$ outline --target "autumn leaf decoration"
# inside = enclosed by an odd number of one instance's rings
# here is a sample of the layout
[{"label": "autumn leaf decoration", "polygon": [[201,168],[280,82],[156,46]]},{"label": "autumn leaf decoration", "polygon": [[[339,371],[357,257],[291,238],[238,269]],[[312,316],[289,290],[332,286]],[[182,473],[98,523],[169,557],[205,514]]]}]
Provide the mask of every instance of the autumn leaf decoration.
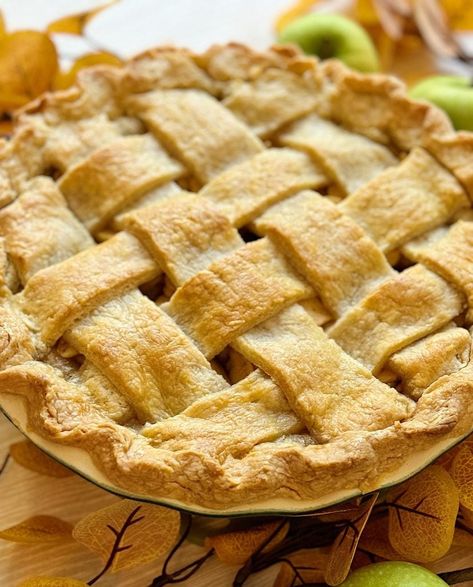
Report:
[{"label": "autumn leaf decoration", "polygon": [[369,499],[358,511],[356,517],[345,526],[332,544],[326,567],[324,571],[324,579],[329,586],[338,585],[343,582],[348,575],[356,552],[359,541],[370,516],[374,506],[379,496],[379,492],[375,492]]},{"label": "autumn leaf decoration", "polygon": [[63,33],[77,35],[82,35],[86,25],[94,16],[114,3],[117,0],[111,0],[99,6],[88,11],[84,11],[68,15],[60,18],[50,23],[46,29],[48,33]]},{"label": "autumn leaf decoration", "polygon": [[105,563],[103,569],[87,584],[92,585],[102,577],[108,570],[115,572],[149,562],[169,551],[176,541],[180,526],[180,514],[174,510],[148,504],[141,504],[128,500],[122,501],[93,513],[82,520],[74,527],[73,534],[74,539],[99,555]]},{"label": "autumn leaf decoration", "polygon": [[[397,507],[389,507],[388,538],[395,551],[408,560],[424,563],[436,561],[447,553],[452,543],[459,506],[458,490],[451,476],[441,467],[434,464],[415,477],[408,483],[390,492],[388,496],[388,504]],[[425,487],[430,488],[427,493]]]},{"label": "autumn leaf decoration", "polygon": [[9,528],[0,531],[0,539],[16,542],[30,544],[42,544],[52,542],[60,542],[66,539],[71,539],[72,535],[72,525],[56,517],[45,515],[38,515],[27,519]]},{"label": "autumn leaf decoration", "polygon": [[87,587],[88,584],[82,581],[76,579],[65,577],[50,577],[44,576],[42,577],[37,577],[28,579],[22,582],[18,587]]},{"label": "autumn leaf decoration", "polygon": [[47,90],[50,86],[58,68],[58,62],[56,50],[54,44],[46,34],[38,31],[18,31],[9,33],[4,33],[0,38],[0,112],[9,112],[25,104]]},{"label": "autumn leaf decoration", "polygon": [[[467,54],[457,39],[455,32],[473,29],[473,3],[462,0],[352,0],[343,4],[342,11],[365,27],[375,42],[379,52],[383,70],[398,75],[409,84],[438,71],[434,56],[446,57],[473,64],[473,57]],[[287,10],[280,15],[275,23],[278,33],[293,20],[321,7],[330,10],[331,6],[339,13],[341,4],[330,0],[298,0]]]},{"label": "autumn leaf decoration", "polygon": [[45,31],[27,30],[9,31],[0,12],[0,136],[10,134],[12,129],[11,117],[14,111],[47,91],[66,89],[74,84],[78,73],[86,67],[103,64],[121,67],[122,61],[117,56],[105,51],[99,50],[79,57],[65,72],[60,69],[58,57],[52,35],[56,33],[83,35],[86,24],[99,12],[113,3],[109,2],[104,5],[87,12],[67,16],[51,23]]},{"label": "autumn leaf decoration", "polygon": [[[386,560],[404,560],[423,564],[441,560],[457,546],[473,547],[473,514],[471,488],[472,474],[473,440],[467,440],[451,450],[449,455],[409,480],[387,491],[328,508],[302,518],[262,518],[246,521],[232,520],[221,530],[213,531],[207,522],[202,522],[202,529],[211,533],[204,541],[204,550],[196,559],[176,568],[176,555],[191,533],[199,535],[199,519],[160,506],[124,500],[90,514],[73,526],[69,522],[53,516],[37,515],[0,531],[0,539],[26,544],[52,544],[69,539],[83,545],[102,559],[102,569],[86,582],[70,577],[33,577],[22,583],[20,587],[77,587],[96,584],[106,574],[133,568],[166,556],[160,572],[153,581],[151,587],[162,587],[191,580],[210,558],[215,557],[223,564],[237,567],[232,585],[242,587],[252,575],[275,565],[280,567],[273,587],[288,587],[318,583],[331,586],[340,585],[352,569],[372,562]],[[47,455],[26,441],[12,445],[11,452],[14,463],[32,469],[32,454],[38,457],[33,469],[49,476],[60,471],[52,470]],[[463,569],[441,574],[448,584],[473,579],[473,569]],[[55,484],[63,481],[56,473]]]}]

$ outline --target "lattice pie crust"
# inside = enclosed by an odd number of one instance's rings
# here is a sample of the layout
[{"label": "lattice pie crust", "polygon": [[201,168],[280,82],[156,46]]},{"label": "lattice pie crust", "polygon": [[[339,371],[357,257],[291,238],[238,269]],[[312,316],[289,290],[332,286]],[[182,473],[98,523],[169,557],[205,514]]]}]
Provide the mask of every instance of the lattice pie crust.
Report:
[{"label": "lattice pie crust", "polygon": [[406,457],[449,435],[465,434],[473,426],[470,324],[473,319],[473,224],[470,213],[473,190],[473,134],[454,132],[445,116],[434,107],[407,99],[402,83],[384,75],[363,76],[335,62],[318,63],[289,47],[276,47],[261,55],[235,43],[200,54],[165,47],[140,55],[121,69],[104,67],[82,71],[77,88],[45,96],[21,112],[13,139],[0,145],[1,306],[0,311],[0,391],[25,396],[30,426],[46,438],[86,449],[113,482],[129,490],[219,509],[274,497],[309,499],[343,488],[373,489],[381,475],[399,466]]}]

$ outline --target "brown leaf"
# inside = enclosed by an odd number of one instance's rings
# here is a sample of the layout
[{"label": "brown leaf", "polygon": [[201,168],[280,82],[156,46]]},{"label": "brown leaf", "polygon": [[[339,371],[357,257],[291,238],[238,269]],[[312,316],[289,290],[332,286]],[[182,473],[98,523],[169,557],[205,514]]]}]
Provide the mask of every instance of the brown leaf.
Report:
[{"label": "brown leaf", "polygon": [[389,73],[398,76],[408,85],[412,85],[416,83],[420,80],[430,75],[434,75],[438,72],[438,68],[436,60],[433,54],[418,35],[410,34],[405,34],[403,38],[394,44],[392,54],[387,67]]},{"label": "brown leaf", "polygon": [[460,528],[455,528],[452,544],[452,546],[457,546],[473,548],[473,532]]},{"label": "brown leaf", "polygon": [[47,35],[38,31],[19,31],[0,37],[0,112],[9,111],[23,105],[44,92],[49,88],[57,69],[57,55],[54,45]]},{"label": "brown leaf", "polygon": [[473,443],[469,442],[461,445],[455,456],[451,465],[451,475],[459,491],[460,504],[471,510],[473,510]]},{"label": "brown leaf", "polygon": [[366,566],[373,563],[373,557],[368,553],[363,551],[358,547],[355,553],[351,566],[351,571],[354,571],[361,567]]},{"label": "brown leaf", "polygon": [[375,9],[382,27],[386,33],[391,39],[398,40],[402,37],[406,24],[407,19],[411,16],[411,7],[408,0],[373,0]]},{"label": "brown leaf", "polygon": [[295,573],[293,567],[297,568],[297,573],[301,576],[305,583],[322,583],[324,580],[324,571],[329,557],[327,549],[320,548],[312,549],[302,550],[289,555],[285,558],[291,563],[284,562],[281,566],[273,587],[291,587],[294,583]]},{"label": "brown leaf", "polygon": [[0,120],[0,137],[8,137],[12,135],[13,129],[14,124],[12,120],[6,119],[2,120]]},{"label": "brown leaf", "polygon": [[353,519],[357,518],[359,515],[361,502],[356,500],[347,502],[340,505],[336,505],[325,508],[322,510],[317,511],[315,515],[322,521],[330,523],[337,522],[342,520]]},{"label": "brown leaf", "polygon": [[111,506],[99,510],[90,514],[75,525],[73,532],[73,536],[77,541],[96,553],[106,562],[113,550],[115,555],[111,569],[114,572],[149,562],[166,553],[175,543],[179,533],[180,525],[180,515],[177,511],[159,506],[135,502],[130,500],[121,500]]},{"label": "brown leaf", "polygon": [[423,38],[432,51],[440,55],[450,57],[457,57],[461,52],[459,46],[454,37],[452,32],[449,27],[446,15],[440,4],[435,0],[417,0],[414,4],[414,17],[418,28]]},{"label": "brown leaf", "polygon": [[107,52],[98,52],[85,55],[77,59],[69,71],[65,72],[58,72],[55,77],[53,83],[53,89],[58,90],[65,89],[73,85],[75,82],[78,72],[83,69],[91,66],[104,64],[119,67],[124,63],[116,56]]},{"label": "brown leaf", "polygon": [[325,572],[325,582],[329,585],[338,585],[344,581],[348,574],[361,536],[380,493],[376,492],[360,508],[358,517],[354,520],[342,530],[332,545],[328,562]]},{"label": "brown leaf", "polygon": [[38,577],[33,577],[26,580],[17,586],[20,587],[87,587],[88,584],[82,581],[73,578],[63,577],[56,577],[40,576]]},{"label": "brown leaf", "polygon": [[[258,525],[242,530],[227,532],[209,537],[205,541],[205,546],[209,548],[214,548],[217,556],[221,561],[227,564],[234,565],[245,563],[256,550],[274,533],[281,522],[277,521]],[[273,548],[283,540],[287,533],[289,525],[285,524],[270,541],[262,552],[267,552]]]},{"label": "brown leaf", "polygon": [[29,518],[7,529],[0,531],[0,538],[8,541],[33,544],[38,543],[60,542],[71,538],[72,526],[67,522],[55,517],[46,515],[37,515]]},{"label": "brown leaf", "polygon": [[359,547],[381,558],[394,561],[401,560],[405,560],[399,554],[391,545],[389,541],[387,529],[388,527],[388,515],[384,515],[369,520],[364,530],[359,542]]},{"label": "brown leaf", "polygon": [[58,478],[65,478],[73,475],[73,472],[51,458],[38,448],[29,440],[25,440],[10,445],[10,455],[17,463],[29,470],[45,475]]},{"label": "brown leaf", "polygon": [[419,474],[389,492],[387,500],[393,504],[389,509],[389,539],[391,544],[400,555],[414,562],[426,563],[436,561],[447,553],[452,543],[456,519],[459,507],[459,500],[458,491],[450,475],[440,465],[431,465]]},{"label": "brown leaf", "polygon": [[461,519],[464,524],[470,529],[473,530],[473,510],[471,510],[463,506],[462,506],[460,511],[461,515]]}]

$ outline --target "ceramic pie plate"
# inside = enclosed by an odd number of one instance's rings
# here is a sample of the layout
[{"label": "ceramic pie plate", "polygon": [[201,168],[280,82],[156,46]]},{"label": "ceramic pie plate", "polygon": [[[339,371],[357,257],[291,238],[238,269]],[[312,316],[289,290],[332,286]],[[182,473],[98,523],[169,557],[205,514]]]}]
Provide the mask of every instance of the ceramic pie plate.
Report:
[{"label": "ceramic pie plate", "polygon": [[[282,498],[253,502],[244,508],[238,506],[224,509],[215,509],[205,508],[195,504],[130,492],[112,483],[94,463],[89,454],[84,449],[57,444],[40,436],[28,427],[26,405],[21,397],[3,393],[0,397],[0,409],[16,428],[38,447],[54,459],[93,484],[107,491],[122,497],[168,507],[192,514],[216,517],[270,515],[308,515],[318,510],[364,494],[359,488],[350,489],[328,493],[318,499],[296,501]],[[402,482],[420,471],[445,452],[463,440],[468,434],[442,439],[428,448],[412,455],[396,470],[380,478],[378,484],[372,490],[384,489]]]}]

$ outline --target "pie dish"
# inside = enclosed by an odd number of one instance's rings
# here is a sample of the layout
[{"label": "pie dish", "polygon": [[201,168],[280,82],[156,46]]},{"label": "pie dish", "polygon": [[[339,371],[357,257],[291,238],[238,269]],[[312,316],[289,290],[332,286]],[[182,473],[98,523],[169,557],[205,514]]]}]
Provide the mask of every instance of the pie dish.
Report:
[{"label": "pie dish", "polygon": [[276,46],[261,54],[238,44],[212,47],[202,56],[166,46],[137,56],[122,68],[100,67],[83,71],[75,88],[43,96],[19,113],[15,134],[0,150],[1,305],[0,310],[0,397],[23,397],[31,431],[52,442],[85,450],[110,481],[125,491],[220,510],[280,497],[298,504],[334,491],[375,489],[384,475],[402,467],[408,457],[473,430],[473,373],[470,362],[473,309],[473,225],[470,208],[473,195],[473,134],[454,132],[446,116],[435,107],[408,99],[402,83],[388,76],[355,74],[334,60],[320,63],[289,46]]}]

